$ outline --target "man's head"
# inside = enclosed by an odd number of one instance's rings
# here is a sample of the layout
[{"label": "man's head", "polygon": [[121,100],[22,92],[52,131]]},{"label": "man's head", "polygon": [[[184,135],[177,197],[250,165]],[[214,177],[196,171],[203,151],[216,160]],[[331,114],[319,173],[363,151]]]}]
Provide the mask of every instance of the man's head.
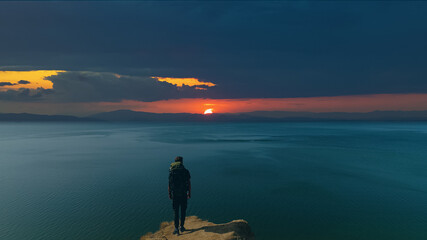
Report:
[{"label": "man's head", "polygon": [[175,162],[181,162],[182,164],[183,160],[183,157],[179,156],[178,155],[175,159]]}]

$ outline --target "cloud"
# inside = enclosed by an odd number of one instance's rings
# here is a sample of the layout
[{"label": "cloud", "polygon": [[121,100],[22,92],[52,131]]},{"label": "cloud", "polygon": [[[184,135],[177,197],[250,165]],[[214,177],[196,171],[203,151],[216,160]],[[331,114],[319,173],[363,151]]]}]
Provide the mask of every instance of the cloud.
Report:
[{"label": "cloud", "polygon": [[126,99],[144,101],[151,101],[182,98],[203,97],[206,91],[201,91],[193,87],[183,85],[179,88],[171,83],[158,81],[151,77],[119,75],[114,73],[102,72],[76,71],[70,71],[61,73],[45,78],[53,83],[53,93],[46,97],[46,101],[71,102],[89,102],[108,101],[112,102],[119,101]]},{"label": "cloud", "polygon": [[[142,101],[152,101],[182,98],[206,97],[207,90],[216,84],[208,82],[201,82],[194,78],[168,78],[171,82],[159,80],[150,76],[137,76],[121,75],[109,72],[75,71],[37,70],[39,71],[0,71],[3,76],[14,81],[0,82],[0,100],[15,101],[71,102],[116,102],[124,99]],[[33,77],[31,81],[21,79],[26,76]]]},{"label": "cloud", "polygon": [[16,85],[16,84],[9,82],[0,82],[0,86],[11,86]]},{"label": "cloud", "polygon": [[4,82],[0,82],[0,87],[5,86],[9,86],[22,85],[29,84],[32,82],[24,80],[20,80],[20,81],[17,82],[19,83]]},{"label": "cloud", "polygon": [[[217,85],[211,82],[207,82],[199,81],[199,79],[195,78],[180,78],[162,77],[151,77],[161,82],[165,82],[169,83],[178,87],[182,87],[183,85],[192,86],[197,86],[212,87]],[[204,90],[206,90],[206,88],[195,87],[195,89]]]},{"label": "cloud", "polygon": [[9,89],[4,91],[0,91],[0,100],[3,101],[7,101],[26,102],[43,101],[46,95],[52,94],[54,90],[50,89],[39,88],[35,89],[24,88],[21,88],[17,89]]},{"label": "cloud", "polygon": [[20,80],[19,79],[18,84],[29,84],[32,82],[25,80]]},{"label": "cloud", "polygon": [[[426,40],[427,4],[416,2],[390,2],[385,3],[348,1],[342,3],[307,1],[244,2],[228,1],[192,1],[175,4],[140,1],[130,3],[125,1],[103,4],[96,1],[90,1],[84,4],[58,1],[48,1],[30,5],[17,2],[0,2],[0,20],[2,24],[0,53],[0,69],[65,69],[75,71],[113,72],[124,75],[191,77],[208,80],[218,85],[208,91],[213,98],[268,98],[330,96],[342,95],[388,93],[427,93]],[[56,33],[54,38],[45,38],[52,33]],[[31,36],[31,44],[28,44],[27,36]],[[12,81],[0,77],[2,81]],[[51,16],[46,19],[39,16]]]},{"label": "cloud", "polygon": [[52,82],[47,80],[46,81],[46,77],[54,75],[65,71],[59,70],[21,70],[17,71],[6,70],[4,71],[0,71],[0,79],[3,79],[2,86],[0,83],[0,91],[8,89],[12,89],[17,90],[23,87],[22,85],[25,85],[25,88],[32,89],[36,89],[41,88],[48,89],[52,88]]}]

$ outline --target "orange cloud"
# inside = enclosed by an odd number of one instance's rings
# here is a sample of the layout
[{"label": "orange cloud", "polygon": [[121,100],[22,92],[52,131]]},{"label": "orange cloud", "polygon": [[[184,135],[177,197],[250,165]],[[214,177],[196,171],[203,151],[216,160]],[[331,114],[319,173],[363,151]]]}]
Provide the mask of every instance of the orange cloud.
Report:
[{"label": "orange cloud", "polygon": [[[49,80],[45,80],[45,78],[54,75],[56,75],[61,72],[66,72],[61,70],[35,70],[33,71],[0,71],[0,82],[7,82],[11,84],[9,85],[0,86],[0,91],[5,91],[9,89],[16,89],[23,88],[35,89],[39,88],[50,89],[53,87],[53,83]],[[28,81],[30,83],[23,85],[18,82],[22,80]]]},{"label": "orange cloud", "polygon": [[195,89],[200,90],[207,90],[207,88],[199,87],[195,87]]},{"label": "orange cloud", "polygon": [[[211,87],[216,86],[216,84],[209,82],[204,82],[200,81],[196,78],[179,78],[161,77],[151,77],[154,78],[161,82],[167,82],[174,85],[178,87],[182,87],[184,85],[191,86],[189,87],[198,86],[204,86]],[[202,90],[207,90],[207,88],[197,87],[195,87],[195,89]]]}]

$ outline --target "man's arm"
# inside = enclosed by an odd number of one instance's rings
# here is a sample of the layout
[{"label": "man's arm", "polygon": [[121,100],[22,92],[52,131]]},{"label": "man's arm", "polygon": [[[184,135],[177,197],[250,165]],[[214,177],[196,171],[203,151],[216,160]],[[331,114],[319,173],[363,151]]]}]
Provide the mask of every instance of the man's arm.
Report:
[{"label": "man's arm", "polygon": [[191,176],[189,171],[187,169],[186,173],[187,171],[188,186],[188,191],[187,196],[189,200],[191,197]]},{"label": "man's arm", "polygon": [[187,196],[189,200],[191,197],[191,182],[189,178],[188,183],[188,191]]},{"label": "man's arm", "polygon": [[172,199],[172,195],[170,186],[171,182],[170,183],[171,179],[171,174],[169,171],[169,175],[168,188],[168,193],[169,199]]}]

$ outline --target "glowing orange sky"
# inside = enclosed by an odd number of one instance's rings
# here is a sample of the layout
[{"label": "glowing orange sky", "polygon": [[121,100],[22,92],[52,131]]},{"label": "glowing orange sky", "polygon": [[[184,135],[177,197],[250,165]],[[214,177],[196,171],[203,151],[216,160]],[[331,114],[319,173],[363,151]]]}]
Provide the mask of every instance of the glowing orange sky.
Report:
[{"label": "glowing orange sky", "polygon": [[97,103],[97,107],[116,109],[129,109],[137,111],[141,111],[161,113],[169,112],[174,113],[186,112],[191,113],[203,113],[207,108],[212,108],[214,113],[228,113],[258,111],[299,111],[322,112],[366,112],[378,110],[427,110],[427,94],[376,94],[374,95],[338,96],[330,97],[289,98],[239,99],[184,99],[166,100],[151,102],[145,102],[126,100],[116,103],[107,102]]},{"label": "glowing orange sky", "polygon": [[[206,82],[200,81],[196,78],[180,78],[162,77],[151,77],[154,78],[161,82],[167,82],[174,85],[178,87],[182,87],[184,85],[191,86],[189,87],[196,86],[203,86],[212,87],[217,85],[215,84],[210,82]],[[195,88],[201,90],[206,90],[206,88],[198,87]]]},{"label": "glowing orange sky", "polygon": [[[0,82],[9,82],[17,85],[5,86],[1,86],[0,91],[5,91],[9,89],[14,89],[25,88],[34,89],[38,88],[51,89],[53,86],[53,82],[44,79],[49,76],[56,75],[61,72],[66,72],[59,70],[34,70],[32,71],[0,71]],[[21,80],[25,80],[31,83],[23,85],[17,83]]]},{"label": "glowing orange sky", "polygon": [[[427,110],[427,94],[375,94],[371,95],[336,96],[326,97],[284,98],[231,99],[215,99],[189,98],[165,100],[150,102],[145,102],[133,100],[123,100],[119,102],[72,102],[68,103],[28,102],[0,102],[0,112],[22,112],[46,114],[69,114],[82,115],[100,112],[117,110],[122,109],[159,113],[197,113],[202,114],[207,109],[212,109],[213,113],[230,113],[260,111],[296,111],[319,112],[368,112],[378,110],[386,111],[387,110]],[[51,89],[54,83],[44,78],[66,71],[56,70],[36,70],[34,71],[0,71],[0,82],[9,82],[11,85],[0,86],[0,91],[25,87],[31,89],[40,88]],[[215,86],[214,83],[200,81],[196,78],[171,78],[153,77],[159,81],[163,81],[181,87],[185,85],[198,88],[205,90],[209,87]],[[21,80],[29,81],[29,84],[17,84]]]},{"label": "glowing orange sky", "polygon": [[338,96],[330,97],[290,98],[239,99],[180,99],[145,102],[129,100],[124,100],[120,102],[102,102],[80,103],[57,103],[29,102],[17,102],[13,103],[0,101],[0,108],[2,112],[7,112],[16,113],[23,112],[45,114],[67,114],[83,116],[99,112],[112,111],[122,109],[160,113],[197,113],[201,114],[207,109],[212,108],[214,113],[229,113],[259,111],[299,111],[322,112],[368,112],[377,110],[386,111],[399,110],[414,111],[427,110],[427,94],[376,94],[372,95]]}]

